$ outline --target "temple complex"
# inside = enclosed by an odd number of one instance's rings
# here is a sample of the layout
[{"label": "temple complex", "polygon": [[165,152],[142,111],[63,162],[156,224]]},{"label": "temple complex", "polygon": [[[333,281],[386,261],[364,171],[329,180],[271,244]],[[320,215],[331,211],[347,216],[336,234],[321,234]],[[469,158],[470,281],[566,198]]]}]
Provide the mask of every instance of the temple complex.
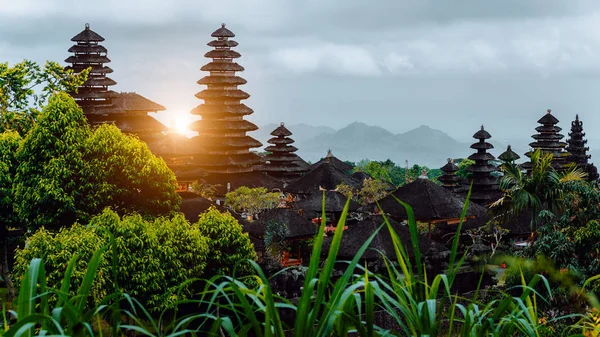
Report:
[{"label": "temple complex", "polygon": [[[536,127],[537,134],[536,134],[531,137],[535,139],[535,142],[530,143],[532,150],[524,154],[528,157],[530,157],[534,150],[540,149],[542,154],[553,154],[552,166],[559,171],[565,169],[567,165],[567,160],[569,156],[568,152],[565,151],[566,143],[561,141],[564,136],[559,133],[562,129],[557,126],[559,120],[551,114],[551,110],[548,109],[546,114],[537,121],[541,126]],[[530,172],[532,166],[530,162],[523,163],[523,167]]]},{"label": "temple complex", "polygon": [[568,135],[566,150],[569,152],[568,162],[576,164],[588,174],[587,180],[592,181],[598,180],[599,177],[597,169],[594,165],[587,161],[592,157],[586,152],[590,150],[586,145],[588,139],[584,139],[585,133],[582,126],[583,122],[579,120],[578,114],[575,119],[571,124],[571,129]]},{"label": "temple complex", "polygon": [[457,192],[461,189],[460,185],[461,177],[457,176],[456,173],[460,168],[454,164],[454,159],[448,158],[447,164],[440,168],[443,173],[442,176],[438,177],[438,181],[442,183],[443,187],[452,192]]},{"label": "temple complex", "polygon": [[188,129],[198,132],[198,136],[191,139],[191,152],[193,152],[194,163],[209,173],[224,174],[252,172],[256,166],[262,163],[261,157],[249,150],[262,146],[260,142],[246,135],[248,131],[258,130],[258,126],[248,121],[244,120],[244,116],[252,114],[253,110],[240,102],[251,96],[237,87],[244,84],[246,80],[235,74],[245,69],[233,60],[242,56],[237,52],[231,49],[239,44],[231,39],[235,34],[223,25],[210,35],[216,39],[207,44],[214,49],[204,55],[212,60],[200,69],[204,71],[209,71],[208,75],[199,80],[197,84],[206,85],[206,89],[196,93],[196,97],[205,101],[190,112],[203,118],[191,124]]},{"label": "temple complex", "polygon": [[297,178],[303,173],[308,171],[308,167],[302,164],[299,157],[293,152],[297,152],[297,148],[291,145],[295,141],[289,137],[293,134],[281,123],[279,127],[274,130],[271,134],[273,137],[267,141],[271,145],[265,148],[265,150],[271,153],[264,157],[267,163],[261,169],[268,174],[281,179],[292,179]]},{"label": "temple complex", "polygon": [[164,111],[164,107],[134,92],[116,92],[108,89],[117,83],[106,75],[114,71],[104,64],[111,62],[107,55],[107,49],[99,43],[105,39],[90,29],[87,23],[84,30],[70,40],[77,43],[67,50],[74,54],[64,61],[72,64],[65,69],[70,69],[77,73],[90,68],[90,72],[87,81],[79,87],[77,93],[71,93],[75,100],[80,106],[89,122],[92,126],[105,123],[113,123],[123,132],[137,135],[143,140],[152,139],[163,132],[167,131],[167,127],[147,114],[151,112]]},{"label": "temple complex", "polygon": [[502,153],[502,154],[498,156],[498,159],[505,163],[513,163],[520,158],[520,156],[512,150],[511,145],[508,145],[506,151]]},{"label": "temple complex", "polygon": [[471,145],[471,148],[476,150],[477,152],[467,157],[475,162],[475,163],[466,169],[472,173],[471,181],[472,183],[471,200],[481,205],[485,205],[493,201],[498,192],[497,178],[491,173],[497,171],[496,167],[488,162],[495,159],[495,157],[487,151],[493,148],[493,145],[487,142],[486,140],[491,138],[491,135],[485,130],[483,124],[480,130],[472,136],[479,141]]}]

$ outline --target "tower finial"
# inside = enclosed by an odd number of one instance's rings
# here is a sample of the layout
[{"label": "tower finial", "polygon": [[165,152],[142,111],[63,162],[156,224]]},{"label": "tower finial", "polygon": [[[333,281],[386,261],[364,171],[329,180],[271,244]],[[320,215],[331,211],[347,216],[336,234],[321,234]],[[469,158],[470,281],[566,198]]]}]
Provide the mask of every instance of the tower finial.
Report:
[{"label": "tower finial", "polygon": [[221,27],[224,28],[226,27],[226,24],[225,23],[221,23]]},{"label": "tower finial", "polygon": [[511,151],[511,145],[508,145],[507,147],[507,151]]},{"label": "tower finial", "polygon": [[282,127],[284,127],[285,124],[283,123],[285,122],[281,122],[280,125]]},{"label": "tower finial", "polygon": [[481,130],[484,130],[484,125],[482,123],[481,128]]},{"label": "tower finial", "polygon": [[551,109],[547,109],[547,114],[550,114],[551,113]]},{"label": "tower finial", "polygon": [[89,23],[85,23],[85,29],[88,30],[90,29],[90,24]]}]

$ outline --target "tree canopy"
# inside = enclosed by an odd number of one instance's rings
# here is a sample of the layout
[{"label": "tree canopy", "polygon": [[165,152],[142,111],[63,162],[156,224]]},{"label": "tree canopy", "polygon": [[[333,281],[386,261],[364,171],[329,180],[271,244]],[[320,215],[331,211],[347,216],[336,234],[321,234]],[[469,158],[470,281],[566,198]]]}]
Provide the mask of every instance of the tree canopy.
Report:
[{"label": "tree canopy", "polygon": [[24,139],[16,155],[19,163],[14,182],[14,197],[17,214],[30,227],[45,226],[51,228],[71,225],[75,222],[86,223],[92,215],[99,213],[107,206],[111,206],[121,214],[132,212],[156,216],[165,214],[178,209],[180,199],[175,190],[175,176],[162,160],[151,154],[146,144],[133,137],[122,134],[115,126],[106,125],[91,130],[80,108],[68,94],[58,93],[50,97],[48,104],[39,115],[37,123]]},{"label": "tree canopy", "polygon": [[56,62],[47,62],[43,68],[35,62],[26,60],[11,66],[7,63],[0,63],[0,131],[13,130],[24,136],[34,125],[41,108],[46,105],[48,99],[51,94],[60,91],[75,92],[79,86],[86,81],[89,70],[77,74],[70,70],[65,70],[65,68]]}]

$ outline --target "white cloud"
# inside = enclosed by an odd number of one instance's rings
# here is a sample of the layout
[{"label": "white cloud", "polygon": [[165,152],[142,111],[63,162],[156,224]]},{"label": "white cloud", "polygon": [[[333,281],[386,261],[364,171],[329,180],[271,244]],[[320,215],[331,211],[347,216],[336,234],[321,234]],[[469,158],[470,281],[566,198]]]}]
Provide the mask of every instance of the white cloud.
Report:
[{"label": "white cloud", "polygon": [[360,46],[342,45],[331,43],[322,43],[318,42],[310,45],[295,47],[289,47],[279,48],[272,51],[269,59],[277,65],[283,66],[288,71],[301,73],[306,72],[331,72],[339,74],[366,76],[378,75],[380,70],[372,51]]}]

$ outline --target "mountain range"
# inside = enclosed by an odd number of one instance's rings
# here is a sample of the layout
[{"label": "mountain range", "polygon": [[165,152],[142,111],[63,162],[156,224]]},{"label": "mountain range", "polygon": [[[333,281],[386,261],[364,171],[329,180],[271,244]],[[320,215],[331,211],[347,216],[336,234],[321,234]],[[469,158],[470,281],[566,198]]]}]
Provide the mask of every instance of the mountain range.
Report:
[{"label": "mountain range", "polygon": [[[469,146],[477,140],[467,141],[460,141],[450,137],[447,133],[424,125],[406,132],[397,134],[378,126],[373,126],[358,122],[354,122],[338,130],[325,126],[313,126],[305,124],[285,125],[294,134],[290,137],[296,141],[293,145],[298,148],[298,154],[307,161],[314,162],[325,156],[329,148],[334,155],[342,160],[359,161],[363,159],[380,160],[390,159],[399,165],[404,165],[407,160],[410,166],[417,164],[427,166],[431,168],[439,168],[447,162],[447,158],[464,158],[475,152]],[[508,143],[512,144],[513,150],[521,155],[527,151],[529,140],[498,140],[493,138],[488,141],[496,147],[490,151],[495,157],[504,152]],[[267,146],[267,140],[272,137],[268,134],[276,128],[277,124],[263,125],[258,131],[249,134]]]}]

